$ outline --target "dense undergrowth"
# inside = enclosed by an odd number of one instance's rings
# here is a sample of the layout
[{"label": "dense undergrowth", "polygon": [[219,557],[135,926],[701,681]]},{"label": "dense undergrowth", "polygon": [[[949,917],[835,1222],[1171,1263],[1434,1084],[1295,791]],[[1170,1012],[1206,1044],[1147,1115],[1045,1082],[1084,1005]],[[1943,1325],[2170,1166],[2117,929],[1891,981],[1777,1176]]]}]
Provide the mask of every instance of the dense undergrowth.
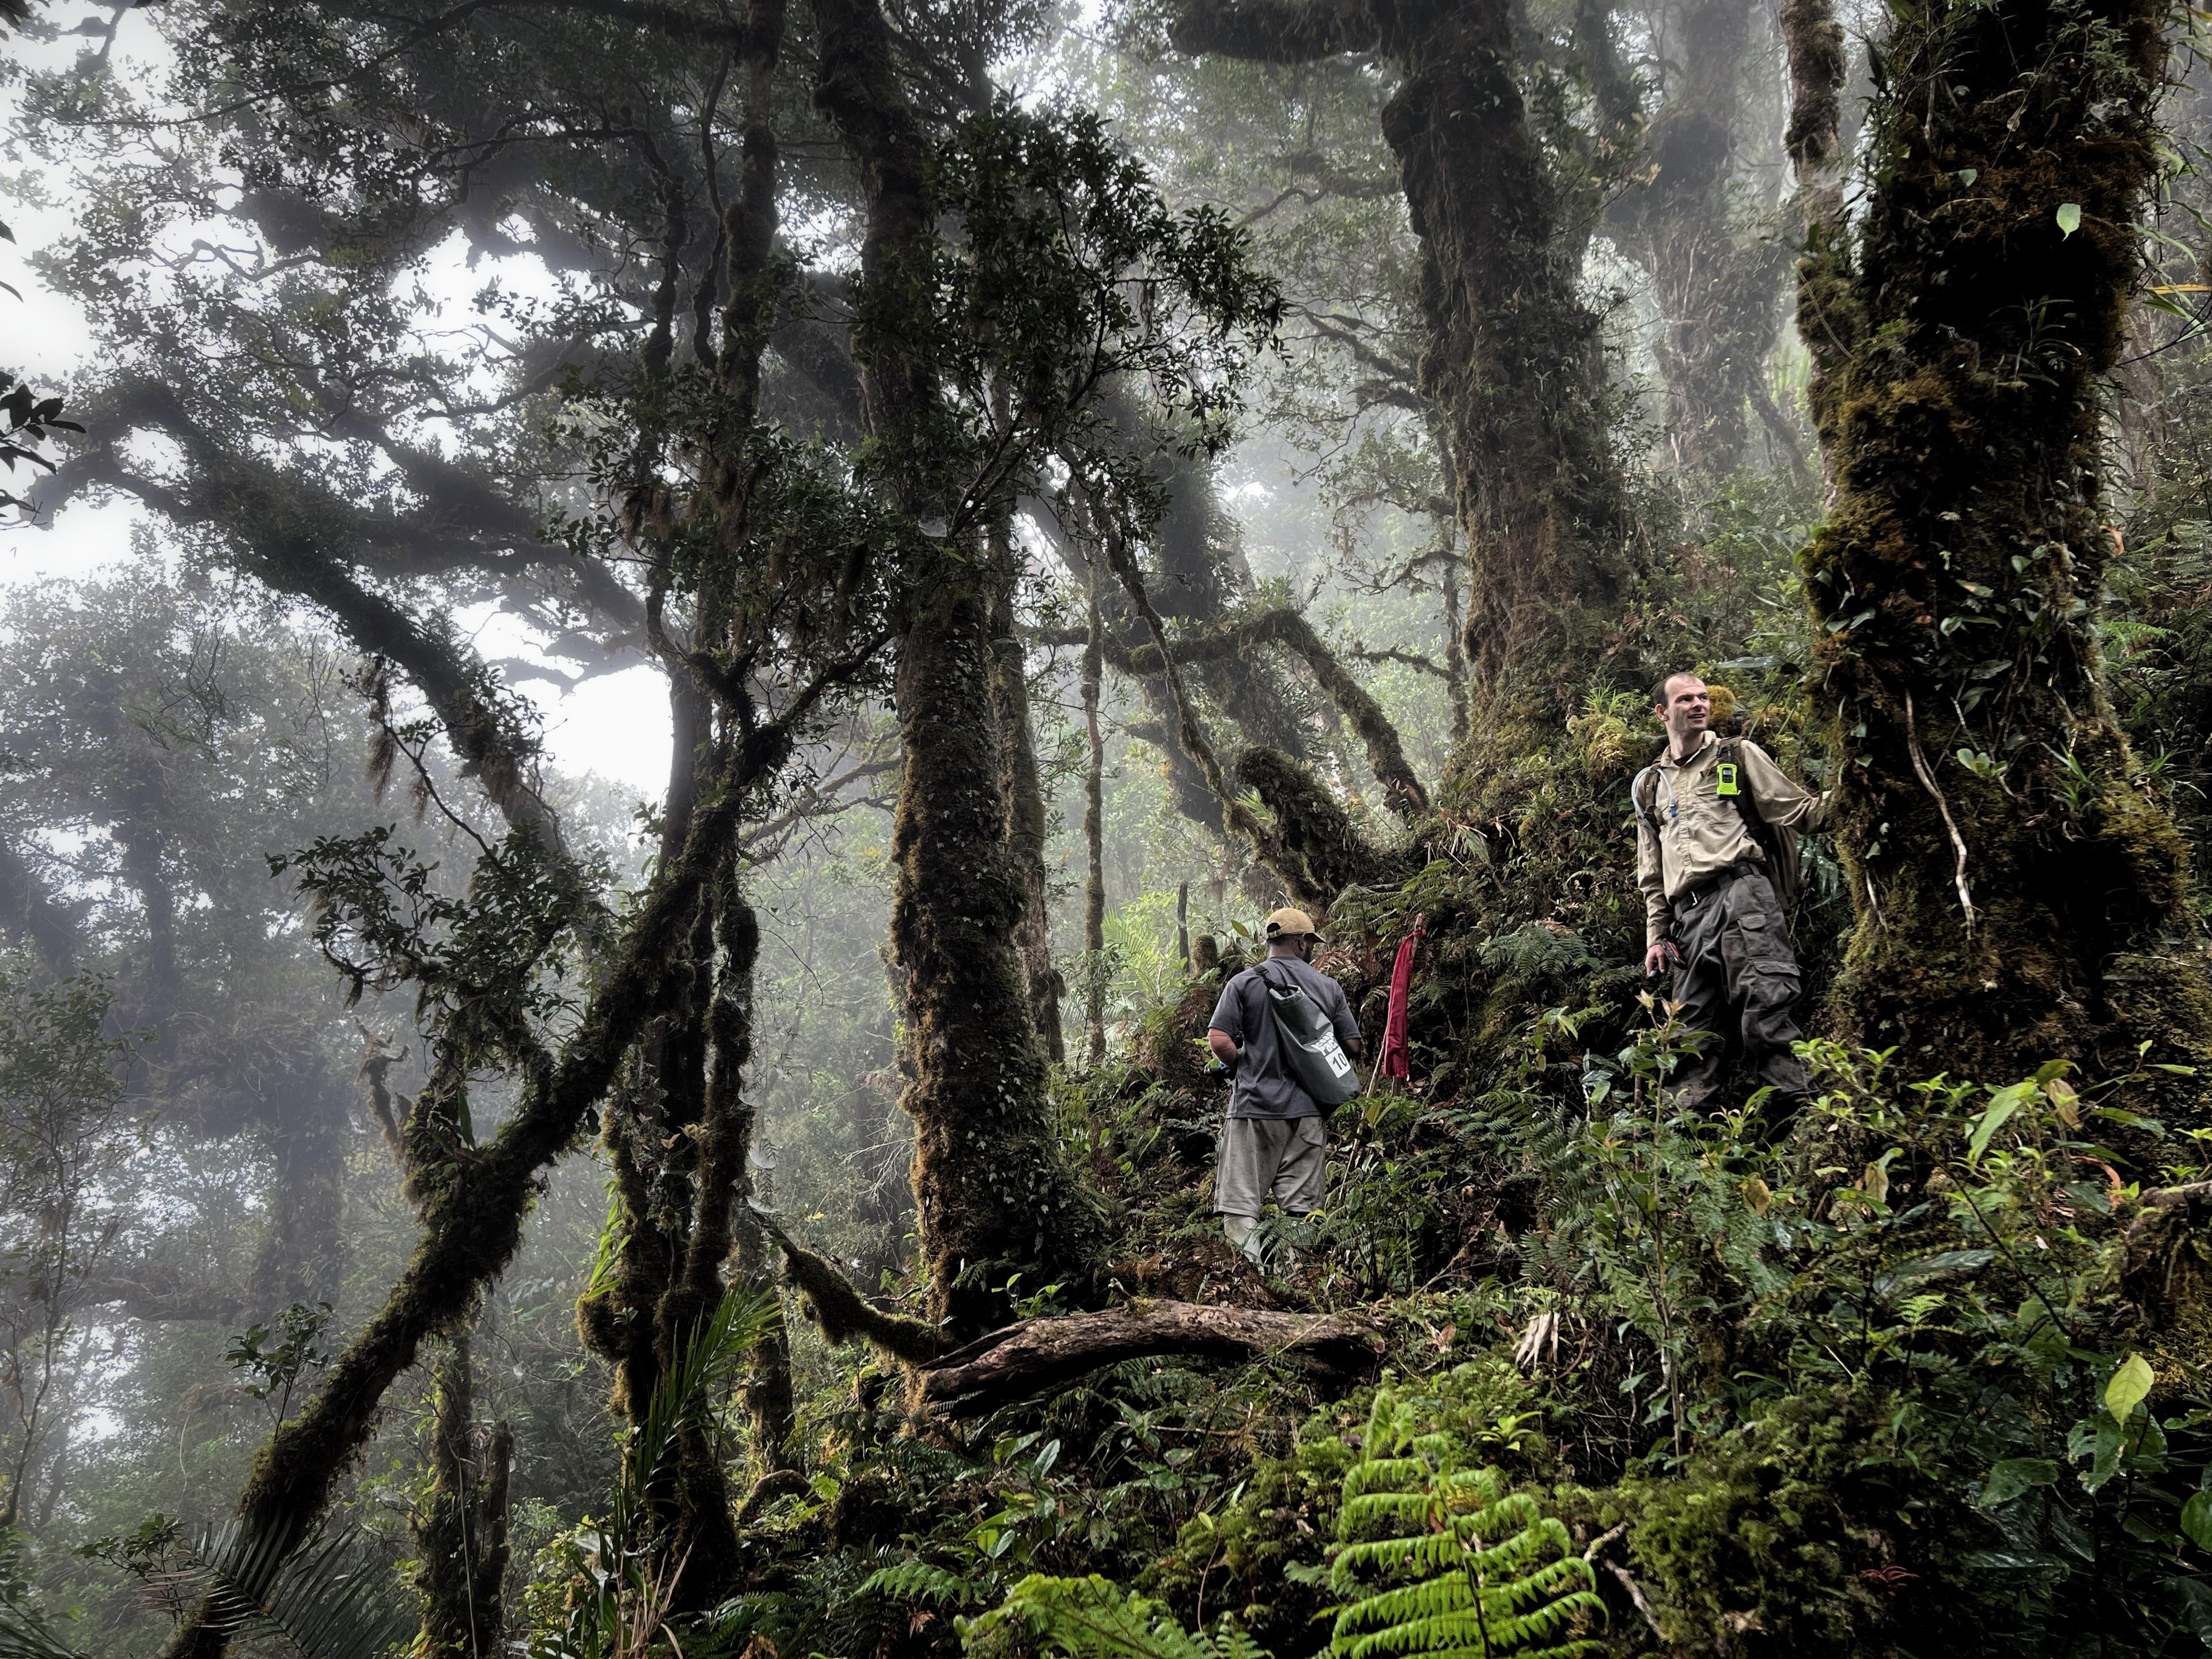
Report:
[{"label": "dense undergrowth", "polygon": [[[2172,1313],[2202,1297],[2207,1252],[2144,1195],[2201,1177],[2199,1137],[2136,1112],[2154,1073],[2089,1080],[2056,1063],[2002,1086],[1906,1075],[1884,1054],[1812,1044],[1820,1098],[1796,1123],[1765,1122],[1757,1105],[1711,1120],[1673,1112],[1663,1086],[1680,1036],[1666,1010],[1566,933],[1487,946],[1482,1018],[1534,1009],[1495,1061],[1426,1054],[1427,1090],[1360,1097],[1339,1115],[1331,1205],[1310,1224],[1275,1223],[1269,1273],[1255,1275],[1220,1242],[1206,1207],[1215,1081],[1195,1057],[1212,979],[1154,1017],[1135,1060],[1069,1085],[1067,1121],[1125,1224],[1116,1267],[1125,1292],[1322,1310],[1366,1306],[1387,1334],[1389,1363],[1373,1387],[1324,1400],[1288,1370],[1133,1361],[957,1429],[910,1419],[887,1371],[856,1362],[845,1400],[811,1421],[813,1486],[751,1534],[750,1587],[724,1611],[721,1639],[793,1653],[1165,1655],[1538,1651],[1589,1640],[1615,1651],[2191,1653],[2212,1630],[2212,1409],[2195,1389],[2204,1353]],[[1542,1632],[1348,1627],[1346,1480],[1374,1461],[1375,1417],[1405,1419],[1395,1478],[1428,1493],[1433,1536],[1451,1537],[1454,1480],[1560,1536],[1521,1565],[1572,1559],[1589,1582]],[[1399,899],[1438,911],[1434,871]],[[1433,1085],[1455,1058],[1458,1089]]]},{"label": "dense undergrowth", "polygon": [[[1206,1066],[1206,1018],[1240,947],[1203,974],[1156,983],[1113,1062],[1059,1080],[1062,1138],[1115,1226],[1109,1294],[1364,1315],[1382,1331],[1388,1358],[1369,1385],[1330,1398],[1296,1367],[1164,1357],[1123,1363],[969,1421],[915,1414],[896,1366],[858,1347],[820,1352],[796,1442],[810,1485],[768,1510],[746,1535],[744,1589],[687,1638],[685,1652],[1106,1658],[1599,1651],[1738,1654],[2190,1654],[2212,1644],[2212,1403],[2200,1389],[2211,1331],[2203,1126],[2157,1117],[2178,1079],[2154,1054],[2104,1078],[2055,1061],[2011,1079],[1923,1078],[1890,1052],[1809,1043],[1819,1097],[1796,1121],[1777,1120],[1738,1079],[1739,1109],[1708,1119],[1678,1113],[1665,1086],[1683,1035],[1635,966],[1642,911],[1627,871],[1628,781],[1654,745],[1640,694],[1596,677],[1545,745],[1379,851],[1379,879],[1338,896],[1320,965],[1343,981],[1372,1041],[1397,940],[1425,926],[1411,1001],[1412,1087],[1357,1097],[1334,1117],[1329,1203],[1311,1219],[1267,1218],[1264,1273],[1229,1249],[1210,1211],[1212,1158],[1226,1084]],[[1718,714],[1801,775],[1824,781],[1802,686],[1805,623],[1785,605],[1786,513],[1768,499],[1717,505],[1697,551],[1718,565],[1654,584],[1636,661],[1692,657],[1720,689]],[[2191,677],[2189,619],[2165,614],[2121,674],[2139,740],[2171,723]],[[1814,840],[1796,925],[1814,1028],[1850,919],[1837,868]],[[1403,1559],[1377,1559],[1371,1511],[1346,1499],[1378,1492],[1419,1520]],[[1024,1315],[1072,1311],[1079,1287],[1015,1284]],[[554,1640],[573,1599],[541,1603],[540,1652],[600,1651]],[[2178,761],[2148,783],[2178,799],[2194,785]],[[2185,526],[2142,557],[2186,558]]]}]

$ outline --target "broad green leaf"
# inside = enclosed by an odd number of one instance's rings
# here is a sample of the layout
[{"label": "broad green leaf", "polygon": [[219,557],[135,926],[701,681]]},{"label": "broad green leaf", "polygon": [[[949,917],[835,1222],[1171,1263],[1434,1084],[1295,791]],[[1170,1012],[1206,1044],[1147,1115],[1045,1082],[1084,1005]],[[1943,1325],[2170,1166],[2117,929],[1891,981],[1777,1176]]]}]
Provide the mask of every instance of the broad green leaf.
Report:
[{"label": "broad green leaf", "polygon": [[2116,1422],[2124,1423],[2135,1407],[2148,1396],[2156,1378],[2151,1365],[2140,1354],[2130,1352],[2109,1379],[2105,1392],[2105,1404]]},{"label": "broad green leaf", "polygon": [[2179,1523],[2182,1532],[2200,1548],[2212,1553],[2212,1495],[2201,1491],[2190,1497],[2180,1511]]},{"label": "broad green leaf", "polygon": [[[2124,1427],[2106,1412],[2100,1412],[2086,1424],[2090,1431],[2086,1449],[2090,1455],[2092,1468],[2081,1479],[2087,1492],[2094,1492],[2119,1473],[2127,1437]],[[2078,1440],[2081,1425],[2076,1425],[2076,1436],[2069,1438],[2069,1447]],[[2073,1454],[2079,1458],[2080,1450]]]},{"label": "broad green leaf", "polygon": [[2020,1109],[2029,1085],[2014,1086],[1997,1094],[1986,1109],[1977,1117],[1970,1134],[1967,1156],[1969,1164],[1976,1163],[1985,1152],[1992,1137]]},{"label": "broad green leaf", "polygon": [[2067,1334],[2039,1298],[2031,1296],[2022,1301],[2014,1317],[2020,1342],[2031,1350],[2053,1357],[2064,1356],[2070,1346]]},{"label": "broad green leaf", "polygon": [[2212,1650],[2212,1587],[2192,1578],[2176,1577],[2162,1580],[2164,1586],[2171,1591],[2179,1607],[2184,1620],[2208,1650]]},{"label": "broad green leaf", "polygon": [[2054,216],[2063,237],[2069,237],[2079,228],[2081,220],[2081,210],[2079,204],[2070,202],[2059,204]]},{"label": "broad green leaf", "polygon": [[1993,1467],[1978,1504],[1984,1509],[1993,1508],[2013,1500],[2033,1488],[2051,1485],[2058,1479],[2058,1465],[2050,1459],[2015,1458],[2001,1461]]}]

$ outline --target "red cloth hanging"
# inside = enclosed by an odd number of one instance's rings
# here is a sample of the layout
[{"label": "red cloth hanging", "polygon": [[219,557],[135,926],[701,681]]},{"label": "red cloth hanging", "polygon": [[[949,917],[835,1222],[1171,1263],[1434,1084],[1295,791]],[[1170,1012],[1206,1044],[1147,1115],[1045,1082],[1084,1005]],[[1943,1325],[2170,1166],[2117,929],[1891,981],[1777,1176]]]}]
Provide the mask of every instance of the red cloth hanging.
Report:
[{"label": "red cloth hanging", "polygon": [[1410,1078],[1410,1055],[1408,1040],[1408,1006],[1411,975],[1417,943],[1425,933],[1424,916],[1416,916],[1412,932],[1400,943],[1393,968],[1379,1068],[1379,1075],[1404,1081]]}]

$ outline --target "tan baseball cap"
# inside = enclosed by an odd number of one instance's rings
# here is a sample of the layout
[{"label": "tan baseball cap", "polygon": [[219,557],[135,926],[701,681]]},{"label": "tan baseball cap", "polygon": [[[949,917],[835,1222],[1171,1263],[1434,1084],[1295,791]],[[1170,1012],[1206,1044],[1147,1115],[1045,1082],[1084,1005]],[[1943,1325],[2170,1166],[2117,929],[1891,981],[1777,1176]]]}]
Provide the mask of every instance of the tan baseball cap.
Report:
[{"label": "tan baseball cap", "polygon": [[1267,919],[1264,929],[1265,938],[1271,942],[1279,938],[1307,936],[1320,939],[1313,921],[1305,912],[1296,908],[1285,908],[1273,911]]}]

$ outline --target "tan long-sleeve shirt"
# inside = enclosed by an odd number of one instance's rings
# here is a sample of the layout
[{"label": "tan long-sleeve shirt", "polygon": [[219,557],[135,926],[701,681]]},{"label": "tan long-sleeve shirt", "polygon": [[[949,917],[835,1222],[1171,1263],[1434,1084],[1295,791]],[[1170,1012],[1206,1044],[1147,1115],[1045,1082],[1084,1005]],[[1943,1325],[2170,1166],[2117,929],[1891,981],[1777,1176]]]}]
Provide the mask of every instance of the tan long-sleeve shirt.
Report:
[{"label": "tan long-sleeve shirt", "polygon": [[[1741,861],[1765,862],[1765,855],[1743,821],[1737,800],[1717,793],[1717,737],[1708,730],[1701,745],[1679,763],[1665,752],[1656,763],[1655,810],[1660,832],[1638,811],[1638,882],[1647,903],[1647,945],[1659,942],[1670,925],[1672,903],[1686,892],[1720,871]],[[1791,781],[1756,744],[1738,738],[1739,787],[1749,796],[1764,822],[1803,832],[1822,828],[1833,809],[1833,791],[1816,795]]]}]

